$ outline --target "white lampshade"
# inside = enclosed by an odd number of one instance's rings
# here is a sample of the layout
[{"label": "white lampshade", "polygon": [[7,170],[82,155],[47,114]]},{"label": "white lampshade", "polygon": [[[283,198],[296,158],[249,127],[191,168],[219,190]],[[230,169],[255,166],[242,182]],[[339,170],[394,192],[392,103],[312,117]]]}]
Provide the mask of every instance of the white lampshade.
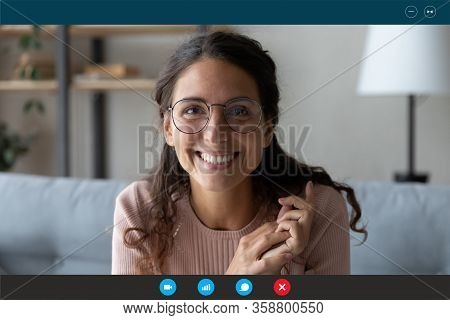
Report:
[{"label": "white lampshade", "polygon": [[370,56],[362,62],[360,77],[357,92],[362,95],[406,95],[415,94],[446,95],[450,94],[450,26],[430,26],[426,25],[416,26],[369,26],[365,49],[363,57]]}]

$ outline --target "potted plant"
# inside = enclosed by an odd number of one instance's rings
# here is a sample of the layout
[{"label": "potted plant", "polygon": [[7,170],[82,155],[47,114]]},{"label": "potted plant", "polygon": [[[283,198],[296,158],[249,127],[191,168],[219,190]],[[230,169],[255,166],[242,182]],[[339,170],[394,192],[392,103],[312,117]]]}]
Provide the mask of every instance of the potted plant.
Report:
[{"label": "potted plant", "polygon": [[[35,141],[38,135],[38,131],[34,132],[23,134],[14,131],[9,128],[7,123],[0,121],[0,171],[10,171],[18,159],[29,151],[33,142]],[[43,114],[45,110],[43,104],[38,100],[31,99],[24,106],[24,113],[29,114],[34,108],[39,114]]]},{"label": "potted plant", "polygon": [[[10,171],[13,167],[18,159],[27,153],[30,149],[32,143],[37,137],[37,132],[24,134],[13,131],[6,122],[0,121],[0,171]],[[20,79],[37,80],[41,79],[46,75],[40,67],[41,67],[32,57],[32,51],[41,49],[41,43],[39,35],[39,26],[33,26],[33,30],[31,34],[23,35],[19,40],[19,46],[22,52],[19,62],[14,71],[13,79]],[[28,114],[34,109],[40,114],[44,113],[45,108],[42,102],[36,99],[29,99],[23,106],[24,113]]]}]

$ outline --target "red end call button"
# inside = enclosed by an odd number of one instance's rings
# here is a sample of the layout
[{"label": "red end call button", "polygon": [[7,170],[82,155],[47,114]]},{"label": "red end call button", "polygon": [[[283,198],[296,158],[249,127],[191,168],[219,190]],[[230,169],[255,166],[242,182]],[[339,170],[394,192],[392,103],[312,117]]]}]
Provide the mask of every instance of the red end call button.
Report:
[{"label": "red end call button", "polygon": [[279,296],[285,296],[289,293],[291,289],[291,285],[289,281],[287,279],[281,278],[276,281],[275,282],[273,288],[274,292]]}]

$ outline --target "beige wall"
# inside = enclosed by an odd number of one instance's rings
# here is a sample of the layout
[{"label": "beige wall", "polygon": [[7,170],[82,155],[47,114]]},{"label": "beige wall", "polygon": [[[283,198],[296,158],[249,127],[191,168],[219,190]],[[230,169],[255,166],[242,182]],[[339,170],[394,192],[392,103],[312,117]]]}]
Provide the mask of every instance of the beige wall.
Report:
[{"label": "beige wall", "polygon": [[[234,28],[259,40],[270,53],[278,65],[279,82],[282,96],[280,124],[281,128],[311,126],[310,135],[304,146],[304,155],[310,164],[322,165],[337,179],[390,180],[394,171],[406,169],[406,97],[361,97],[356,94],[359,66],[346,70],[362,57],[367,26],[239,26]],[[138,125],[156,123],[156,110],[150,100],[151,92],[114,92],[108,95],[108,170],[112,178],[125,179],[139,178],[137,162],[137,135]],[[448,145],[450,134],[450,98],[436,97],[419,98],[420,106],[417,111],[417,169],[430,172],[432,184],[450,183],[450,149]],[[144,75],[154,77],[170,53],[186,36],[120,36],[108,38],[106,45],[109,62],[126,62],[140,67]],[[91,177],[90,154],[91,142],[89,134],[91,129],[89,99],[89,93],[79,93],[71,95],[72,135],[72,170],[74,175],[80,177]],[[55,96],[40,93],[49,108],[46,116],[38,120],[44,128],[42,138],[34,147],[33,151],[18,163],[14,171],[54,175]],[[0,97],[0,117],[19,128],[27,128],[19,108],[27,96],[1,92]],[[0,75],[3,79],[15,56],[12,52],[0,56]],[[80,38],[74,45],[87,53],[88,42]],[[0,38],[0,48],[9,47],[13,41]],[[295,141],[285,147],[294,152]],[[80,64],[82,59],[74,56],[76,63]],[[47,50],[51,52],[53,46],[49,42]]]}]

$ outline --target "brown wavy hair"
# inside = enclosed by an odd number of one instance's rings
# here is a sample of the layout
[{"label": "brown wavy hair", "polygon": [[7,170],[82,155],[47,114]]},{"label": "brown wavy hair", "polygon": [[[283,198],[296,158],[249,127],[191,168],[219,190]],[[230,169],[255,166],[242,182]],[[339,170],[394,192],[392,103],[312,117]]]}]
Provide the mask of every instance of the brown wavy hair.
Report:
[{"label": "brown wavy hair", "polygon": [[[159,76],[155,91],[155,99],[158,104],[162,124],[164,115],[171,103],[173,90],[179,76],[186,68],[203,58],[211,58],[220,59],[240,67],[253,77],[257,84],[265,120],[270,121],[275,129],[279,119],[279,92],[276,75],[276,66],[273,60],[257,41],[246,36],[229,32],[216,32],[197,36],[181,45],[171,57]],[[181,166],[174,149],[164,142],[159,164],[152,169],[148,178],[150,187],[151,203],[146,204],[141,208],[140,217],[144,224],[144,228],[130,228],[125,231],[124,240],[126,246],[143,252],[143,259],[138,267],[141,273],[159,274],[164,272],[165,258],[169,256],[173,248],[173,237],[176,227],[177,210],[175,202],[190,192],[189,175]],[[364,242],[368,235],[364,227],[357,227],[361,217],[361,210],[353,189],[347,185],[333,181],[327,172],[321,167],[305,165],[283,151],[274,133],[271,144],[264,150],[261,163],[251,175],[254,192],[267,207],[277,206],[277,199],[291,194],[302,194],[308,181],[329,186],[340,192],[344,190],[348,202],[352,208],[350,223],[351,230],[364,234]]]}]

